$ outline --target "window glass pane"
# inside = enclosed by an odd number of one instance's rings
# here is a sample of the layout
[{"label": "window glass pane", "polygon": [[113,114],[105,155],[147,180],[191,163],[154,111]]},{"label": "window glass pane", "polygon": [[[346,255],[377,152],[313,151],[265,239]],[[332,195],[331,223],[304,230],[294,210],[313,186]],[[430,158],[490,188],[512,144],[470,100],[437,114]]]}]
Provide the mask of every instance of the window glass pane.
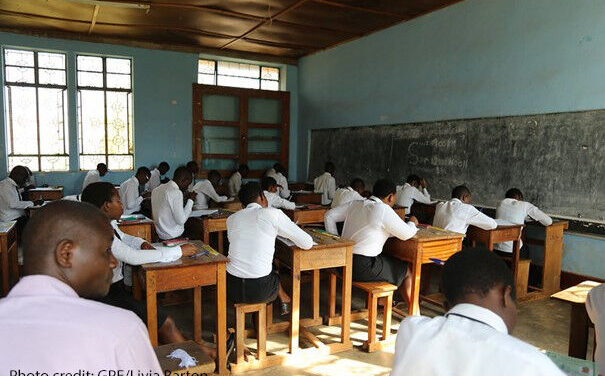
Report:
[{"label": "window glass pane", "polygon": [[81,152],[87,154],[100,154],[105,153],[105,126],[104,103],[104,92],[93,90],[80,90],[79,92],[80,138]]},{"label": "window glass pane", "polygon": [[38,158],[35,156],[19,156],[15,157],[8,157],[9,167],[9,171],[16,166],[20,165],[28,167],[31,171],[36,172],[40,171],[38,164]]},{"label": "window glass pane", "polygon": [[77,69],[80,71],[85,70],[83,71],[88,71],[103,72],[103,61],[101,57],[87,56],[77,56]]},{"label": "window glass pane", "polygon": [[[36,88],[32,87],[26,87],[10,86],[7,91],[9,96],[8,100],[9,105],[10,117],[8,122],[12,133],[12,138],[14,142],[12,145],[12,154],[38,154],[37,137],[37,129]],[[6,135],[10,138],[10,133]]]},{"label": "window glass pane", "polygon": [[204,74],[199,74],[198,77],[198,83],[201,84],[211,85],[215,85],[215,77],[214,75]]},{"label": "window glass pane", "polygon": [[261,82],[261,89],[266,90],[278,91],[279,89],[279,81],[275,81],[263,80]]},{"label": "window glass pane", "polygon": [[6,82],[19,83],[35,83],[34,72],[34,68],[30,68],[14,67],[7,66],[6,69],[6,79],[5,77]]},{"label": "window glass pane", "polygon": [[258,79],[238,77],[228,76],[220,76],[220,74],[217,78],[218,85],[223,86],[239,87],[243,88],[258,89],[259,87],[259,81]]},{"label": "window glass pane", "polygon": [[273,167],[274,164],[278,162],[279,161],[271,160],[248,160],[248,165],[251,170],[263,170],[263,171]]},{"label": "window glass pane", "polygon": [[43,68],[49,68],[65,70],[65,54],[52,53],[38,52],[38,67]]},{"label": "window glass pane", "polygon": [[44,69],[39,69],[38,74],[38,79],[40,84],[61,85],[66,85],[66,74],[64,70]]},{"label": "window glass pane", "polygon": [[250,98],[248,102],[248,122],[258,123],[279,124],[282,120],[282,104],[280,100],[276,99],[254,98]]},{"label": "window glass pane", "polygon": [[209,74],[214,75],[215,71],[215,67],[216,63],[214,61],[208,60],[199,60],[198,67],[198,73],[205,74]]},{"label": "window glass pane", "polygon": [[263,67],[262,68],[261,72],[261,77],[262,79],[275,80],[279,80],[279,68]]},{"label": "window glass pane", "polygon": [[41,159],[41,165],[42,171],[69,171],[69,157],[59,156],[50,156],[44,157],[44,155]]},{"label": "window glass pane", "polygon": [[108,73],[121,73],[130,75],[131,71],[131,63],[130,59],[108,58],[106,60],[106,69]]},{"label": "window glass pane", "polygon": [[108,72],[106,79],[108,88],[112,88],[129,89],[131,88],[131,82],[130,75],[120,74],[109,74]]},{"label": "window glass pane", "polygon": [[96,169],[97,164],[100,163],[106,163],[105,156],[106,155],[81,155],[80,158],[80,170],[92,170]]},{"label": "window glass pane", "polygon": [[78,75],[78,86],[91,87],[103,87],[103,73],[78,72],[77,77]]},{"label": "window glass pane", "polygon": [[203,112],[202,116],[204,120],[233,121],[239,121],[240,114],[239,109],[240,104],[239,101],[239,97],[226,95],[203,95],[202,101],[203,107]]},{"label": "window glass pane", "polygon": [[[65,90],[60,89],[38,88],[39,111],[40,131],[40,150],[41,154],[67,154],[67,142],[65,130],[64,116]],[[46,170],[43,162],[42,169]]]},{"label": "window glass pane", "polygon": [[33,67],[34,65],[34,51],[15,50],[11,49],[5,49],[5,65],[13,65]]},{"label": "window glass pane", "polygon": [[235,159],[202,159],[202,169],[207,170],[232,170],[238,167]]},{"label": "window glass pane", "polygon": [[203,127],[202,142],[202,152],[209,154],[236,154],[239,152],[240,134],[240,129],[237,127],[206,126],[205,126]]},{"label": "window glass pane", "polygon": [[239,76],[253,78],[260,78],[260,66],[256,65],[236,63],[230,62],[218,61],[218,74],[221,75]]},{"label": "window glass pane", "polygon": [[108,168],[111,170],[132,170],[134,165],[134,159],[132,155],[110,155],[108,162]]},{"label": "window glass pane", "polygon": [[129,106],[127,93],[119,92],[107,92],[107,123],[108,145],[108,153],[113,154],[127,154],[131,151],[129,146],[128,117]]}]

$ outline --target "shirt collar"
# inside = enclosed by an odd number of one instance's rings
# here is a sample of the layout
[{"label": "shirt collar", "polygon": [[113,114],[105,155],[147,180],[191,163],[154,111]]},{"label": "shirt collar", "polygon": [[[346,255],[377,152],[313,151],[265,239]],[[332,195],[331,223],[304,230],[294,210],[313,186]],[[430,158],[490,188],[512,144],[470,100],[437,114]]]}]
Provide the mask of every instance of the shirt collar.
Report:
[{"label": "shirt collar", "polygon": [[403,188],[410,186],[411,188],[411,184],[410,184],[406,182],[406,184],[405,182],[403,187],[405,187]]},{"label": "shirt collar", "polygon": [[375,196],[371,196],[369,199],[369,200],[379,203],[384,204],[384,202],[380,199]]},{"label": "shirt collar", "polygon": [[78,297],[78,294],[70,286],[56,278],[46,275],[38,274],[40,275],[31,275],[23,277],[13,288],[7,297],[30,296],[63,296]]},{"label": "shirt collar", "polygon": [[502,318],[491,310],[473,304],[463,303],[453,307],[445,316],[452,315],[459,316],[483,323],[502,333],[508,334],[508,329]]},{"label": "shirt collar", "polygon": [[251,203],[246,206],[246,209],[253,208],[262,208],[262,206],[255,202]]},{"label": "shirt collar", "polygon": [[331,177],[331,174],[328,172],[323,172],[325,173],[322,175],[326,175]]},{"label": "shirt collar", "polygon": [[457,202],[461,203],[463,202],[459,199],[457,198],[453,198],[449,201],[453,202]]},{"label": "shirt collar", "polygon": [[179,186],[173,181],[175,180],[170,180],[167,184],[171,185],[170,186],[170,187],[175,188],[179,190],[180,190]]}]

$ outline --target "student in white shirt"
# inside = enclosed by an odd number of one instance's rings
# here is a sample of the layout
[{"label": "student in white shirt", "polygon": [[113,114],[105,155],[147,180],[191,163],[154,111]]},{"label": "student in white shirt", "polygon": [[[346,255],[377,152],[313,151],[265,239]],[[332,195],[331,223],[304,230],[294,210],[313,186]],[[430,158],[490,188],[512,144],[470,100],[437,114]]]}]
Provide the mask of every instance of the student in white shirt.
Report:
[{"label": "student in white shirt", "polygon": [[228,184],[228,190],[230,197],[236,197],[239,192],[242,183],[242,179],[246,178],[249,172],[249,167],[245,164],[241,164],[238,168],[238,170],[233,173],[229,179]]},{"label": "student in white shirt", "polygon": [[27,169],[23,166],[15,166],[11,171],[8,177],[0,182],[0,221],[8,221],[17,220],[19,229],[22,230],[28,219],[24,210],[35,205],[40,205],[44,202],[42,200],[32,201],[23,201],[21,195],[20,188],[23,188],[26,183],[29,176]]},{"label": "student in white shirt", "polygon": [[278,187],[278,192],[281,198],[287,199],[291,197],[291,192],[288,187],[287,174],[285,167],[280,163],[275,163],[272,169],[269,170],[266,175],[275,179],[277,183]]},{"label": "student in white shirt", "polygon": [[125,214],[130,214],[138,212],[141,210],[141,204],[145,198],[149,198],[151,193],[145,192],[145,187],[150,177],[151,173],[147,167],[140,167],[134,176],[123,182],[120,186],[119,193],[121,201],[123,202]]},{"label": "student in white shirt", "polygon": [[164,374],[149,341],[147,329],[138,317],[131,312],[92,300],[104,296],[109,290],[116,261],[111,252],[113,233],[106,216],[90,204],[63,200],[59,200],[42,207],[29,222],[23,237],[24,265],[24,276],[4,299],[0,299],[0,338],[9,339],[0,341],[0,362],[3,374],[8,375],[8,370],[20,370],[23,374],[36,373],[58,374],[70,370],[85,370],[94,376],[109,369],[126,371],[133,374]]},{"label": "student in white shirt", "polygon": [[408,223],[403,221],[392,208],[395,201],[396,187],[392,181],[385,179],[380,179],[373,186],[373,196],[366,200],[351,201],[347,204],[330,209],[325,216],[325,226],[327,231],[338,236],[337,223],[344,221],[342,236],[355,242],[353,249],[353,268],[352,275],[354,281],[365,282],[377,281],[390,283],[398,286],[401,295],[408,304],[411,293],[411,278],[408,272],[408,263],[388,255],[382,254],[382,248],[389,237],[394,236],[402,240],[406,240],[414,236],[417,231],[416,225],[417,221],[415,217],[411,217]]},{"label": "student in white shirt", "polygon": [[281,285],[278,274],[272,271],[272,266],[275,249],[275,240],[278,235],[287,238],[303,249],[310,249],[313,245],[312,238],[287,217],[281,210],[267,207],[267,201],[262,192],[260,185],[256,182],[250,182],[242,186],[239,194],[239,198],[244,208],[228,217],[227,222],[227,228],[229,243],[229,262],[226,267],[227,273],[227,294],[228,300],[234,303],[254,303],[271,302],[279,296],[282,315],[289,314],[291,299],[286,293]]},{"label": "student in white shirt", "polygon": [[476,376],[560,376],[564,375],[547,356],[534,347],[510,335],[515,325],[517,314],[512,273],[501,258],[484,248],[478,249],[466,249],[453,255],[444,265],[442,276],[442,289],[446,298],[446,306],[449,310],[445,315],[432,318],[421,316],[408,317],[400,325],[396,341],[394,359],[391,376],[417,375],[428,376],[446,376],[453,375]]},{"label": "student in white shirt", "polygon": [[101,181],[101,177],[103,177],[107,174],[108,170],[107,165],[104,163],[99,163],[96,169],[94,170],[89,171],[86,175],[83,184],[82,189],[83,191],[86,187],[88,185],[95,182]]},{"label": "student in white shirt", "polygon": [[145,190],[149,192],[156,188],[166,180],[165,175],[170,169],[170,165],[164,161],[158,165],[158,167],[151,170],[150,174],[150,178],[146,186]]},{"label": "student in white shirt", "polygon": [[187,188],[188,192],[192,190],[196,180],[196,177],[199,171],[199,167],[197,163],[197,162],[193,161],[189,161],[186,165],[186,168],[189,170],[192,177],[191,183],[190,184]]},{"label": "student in white shirt", "polygon": [[[528,216],[545,226],[549,226],[553,223],[551,218],[531,203],[523,201],[524,200],[522,192],[516,188],[510,188],[505,195],[505,199],[501,201],[496,210],[496,219],[503,220],[515,224],[524,224],[525,220]],[[513,253],[513,242],[505,242],[503,243],[498,243],[494,245],[495,250],[509,254]],[[529,250],[522,244],[520,255],[523,258],[529,258]]]},{"label": "student in white shirt", "polygon": [[408,176],[406,182],[398,191],[395,205],[401,207],[405,207],[405,215],[410,214],[411,207],[414,202],[415,201],[426,204],[432,204],[431,197],[427,190],[427,184],[425,179],[419,177],[418,175],[413,174]]},{"label": "student in white shirt", "polygon": [[197,194],[195,199],[194,208],[195,210],[206,209],[209,207],[209,201],[211,200],[217,203],[228,201],[228,197],[218,195],[216,188],[220,184],[221,176],[219,172],[215,170],[211,170],[208,174],[208,179],[203,179],[196,183],[191,190]]},{"label": "student in white shirt", "polygon": [[465,186],[461,185],[454,188],[452,192],[452,199],[446,202],[441,202],[437,204],[433,222],[433,226],[459,233],[466,234],[469,225],[473,225],[486,230],[494,229],[498,226],[495,220],[482,213],[471,204],[471,191]]},{"label": "student in white shirt", "polygon": [[[155,188],[151,194],[152,213],[155,227],[160,239],[165,240],[176,238],[182,235],[184,231],[184,226],[191,213],[194,202],[197,195],[195,192],[188,192],[187,187],[191,184],[192,176],[191,172],[186,167],[182,166],[175,170],[172,180]],[[184,194],[187,200],[184,205]]]},{"label": "student in white shirt", "polygon": [[596,364],[598,375],[605,375],[605,283],[593,288],[588,294],[585,305],[588,314],[595,327],[595,336],[596,348],[594,352],[594,360]]},{"label": "student in white shirt", "polygon": [[365,185],[362,179],[358,178],[354,178],[348,187],[344,188],[340,188],[336,190],[331,204],[332,208],[345,204],[351,201],[364,200],[363,194],[365,190]]},{"label": "student in white shirt", "polygon": [[281,197],[278,193],[278,186],[276,180],[272,177],[266,176],[261,179],[261,184],[264,195],[268,202],[268,207],[272,207],[282,209],[293,210],[296,208],[296,204]]},{"label": "student in white shirt", "polygon": [[314,193],[322,193],[322,205],[329,205],[333,199],[336,189],[336,185],[335,178],[333,177],[335,169],[334,163],[330,162],[326,162],[324,169],[326,171],[321,175],[314,179]]}]

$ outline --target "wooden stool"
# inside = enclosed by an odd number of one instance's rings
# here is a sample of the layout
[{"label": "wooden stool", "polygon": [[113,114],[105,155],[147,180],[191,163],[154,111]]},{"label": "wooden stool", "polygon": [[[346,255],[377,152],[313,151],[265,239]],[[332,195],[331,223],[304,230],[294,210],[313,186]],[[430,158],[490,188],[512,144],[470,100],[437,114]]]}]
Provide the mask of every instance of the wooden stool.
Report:
[{"label": "wooden stool", "polygon": [[[397,290],[397,286],[384,282],[352,282],[352,286],[363,290],[367,295],[367,300],[366,302],[367,310],[363,310],[351,312],[351,321],[355,321],[364,318],[368,318],[368,340],[363,344],[363,348],[368,352],[373,352],[382,348],[385,344],[389,343],[391,332],[392,304],[393,292]],[[332,325],[340,323],[340,316],[336,316],[336,280],[339,276],[335,271],[330,271],[330,286],[329,313],[326,321],[327,325]],[[383,322],[382,335],[379,341],[376,340],[376,333],[378,304],[379,300],[383,303]]]},{"label": "wooden stool", "polygon": [[[164,375],[179,375],[183,373],[210,374],[215,371],[215,361],[211,359],[204,353],[202,351],[199,345],[193,341],[185,341],[187,342],[168,344],[155,348],[155,352],[161,367],[164,372]],[[180,360],[166,357],[177,349],[181,349],[187,352],[192,357],[196,359],[197,365],[193,367],[185,368],[179,367]]]}]

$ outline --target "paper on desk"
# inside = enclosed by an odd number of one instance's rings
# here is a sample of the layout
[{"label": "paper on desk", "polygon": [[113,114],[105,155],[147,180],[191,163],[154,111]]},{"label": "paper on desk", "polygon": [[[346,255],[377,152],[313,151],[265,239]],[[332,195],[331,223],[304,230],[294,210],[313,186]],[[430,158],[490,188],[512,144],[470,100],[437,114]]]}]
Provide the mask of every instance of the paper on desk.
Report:
[{"label": "paper on desk", "polygon": [[208,209],[206,210],[193,210],[190,215],[189,217],[198,217],[210,215],[215,213],[218,212],[218,209]]},{"label": "paper on desk", "polygon": [[312,191],[302,190],[298,191],[293,191],[290,193],[295,194],[308,194],[313,193]]},{"label": "paper on desk", "polygon": [[53,191],[59,189],[55,187],[34,187],[36,188],[32,188],[36,191]]},{"label": "paper on desk", "polygon": [[569,356],[553,352],[542,350],[553,362],[559,368],[568,376],[591,376],[595,375],[595,366],[594,362],[583,359],[574,358]]},{"label": "paper on desk", "polygon": [[[288,246],[292,247],[297,245],[292,241],[289,239],[285,238],[281,236],[277,236],[277,240],[278,239],[282,242]],[[317,245],[319,244],[314,241],[313,242],[313,246]]]},{"label": "paper on desk", "polygon": [[146,217],[142,214],[130,214],[126,215],[122,215],[120,218],[120,220],[139,220],[146,219]]}]

